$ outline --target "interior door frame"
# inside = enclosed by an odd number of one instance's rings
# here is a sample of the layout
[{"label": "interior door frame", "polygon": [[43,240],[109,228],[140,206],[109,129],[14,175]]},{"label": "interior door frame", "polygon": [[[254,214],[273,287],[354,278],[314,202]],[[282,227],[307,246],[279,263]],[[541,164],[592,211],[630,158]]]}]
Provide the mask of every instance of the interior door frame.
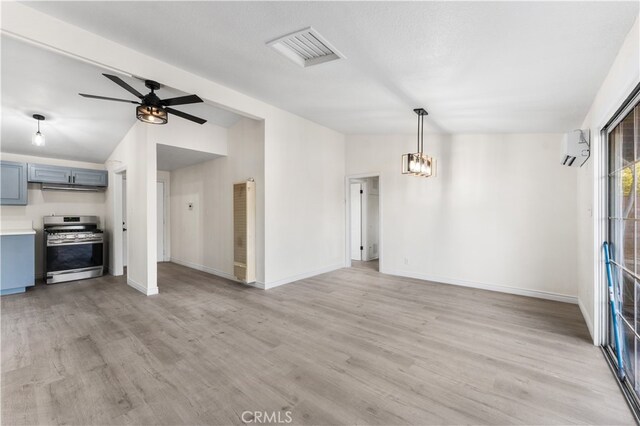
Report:
[{"label": "interior door frame", "polygon": [[[360,204],[360,222],[359,243],[359,247],[362,247],[363,247],[364,243],[363,236],[364,238],[363,225],[364,215],[362,210],[363,206],[363,193],[364,187],[363,182],[350,182],[349,187],[350,185],[349,199],[350,205],[350,225],[356,225],[353,222],[354,213],[352,210],[354,206],[353,203],[353,197],[354,185],[358,186],[358,196]],[[354,260],[353,233],[354,229],[350,227],[349,232],[350,239],[351,243],[350,246],[351,252],[349,257],[352,261]],[[362,248],[358,249],[359,255],[359,260],[363,260],[363,252]]]},{"label": "interior door frame", "polygon": [[350,184],[351,179],[357,179],[377,177],[378,179],[378,250],[379,268],[379,272],[384,272],[384,259],[383,255],[384,251],[383,236],[383,203],[384,199],[381,172],[370,173],[354,174],[345,176],[345,249],[345,256],[344,267],[352,267],[351,254],[351,220],[350,216],[351,210],[351,197]]},{"label": "interior door frame", "polygon": [[110,181],[110,188],[113,192],[112,218],[113,218],[111,234],[111,248],[110,253],[112,253],[113,258],[110,263],[112,276],[120,276],[124,274],[123,225],[122,201],[123,193],[122,189],[123,183],[123,179],[127,170],[127,166],[122,166],[113,170],[113,177]]},{"label": "interior door frame", "polygon": [[171,253],[170,248],[171,247],[170,230],[170,175],[164,176],[158,175],[156,181],[163,184],[164,188],[163,204],[164,226],[163,240],[164,250],[164,255],[163,259],[158,259],[158,261],[162,261],[166,262],[170,261],[171,257]]}]

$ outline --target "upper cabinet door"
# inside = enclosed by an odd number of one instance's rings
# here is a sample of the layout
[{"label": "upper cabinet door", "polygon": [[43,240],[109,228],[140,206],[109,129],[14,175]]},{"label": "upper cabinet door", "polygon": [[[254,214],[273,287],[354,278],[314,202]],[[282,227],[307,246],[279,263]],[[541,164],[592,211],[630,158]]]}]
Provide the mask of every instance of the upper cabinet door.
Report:
[{"label": "upper cabinet door", "polygon": [[21,163],[5,161],[0,161],[0,205],[27,205],[27,168],[26,163]]},{"label": "upper cabinet door", "polygon": [[102,170],[80,169],[73,169],[72,172],[71,183],[78,185],[95,186],[106,187],[108,183],[107,171]]},{"label": "upper cabinet door", "polygon": [[61,183],[59,184],[71,183],[71,173],[72,169],[67,167],[53,166],[49,165],[33,164],[28,164],[28,178],[29,182],[46,183]]}]

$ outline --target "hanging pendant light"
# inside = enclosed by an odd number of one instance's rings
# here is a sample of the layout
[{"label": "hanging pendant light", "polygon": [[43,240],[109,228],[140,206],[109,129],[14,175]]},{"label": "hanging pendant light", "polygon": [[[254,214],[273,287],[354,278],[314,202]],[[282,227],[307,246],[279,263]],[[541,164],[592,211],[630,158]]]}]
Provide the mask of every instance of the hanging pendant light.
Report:
[{"label": "hanging pendant light", "polygon": [[402,174],[407,174],[424,177],[430,177],[435,175],[435,159],[424,154],[423,150],[424,132],[424,116],[428,115],[427,111],[421,107],[414,110],[418,117],[417,148],[417,152],[405,154],[402,157]]},{"label": "hanging pendant light", "polygon": [[36,119],[38,124],[37,131],[32,137],[32,144],[40,147],[45,145],[45,138],[43,134],[41,133],[40,128],[40,121],[46,120],[44,116],[39,114],[34,114],[32,118]]}]

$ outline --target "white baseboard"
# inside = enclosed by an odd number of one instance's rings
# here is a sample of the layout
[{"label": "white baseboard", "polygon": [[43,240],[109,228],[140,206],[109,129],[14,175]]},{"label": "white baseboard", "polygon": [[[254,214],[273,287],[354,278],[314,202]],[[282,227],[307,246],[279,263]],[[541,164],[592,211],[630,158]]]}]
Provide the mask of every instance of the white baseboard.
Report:
[{"label": "white baseboard", "polygon": [[127,284],[133,288],[148,296],[154,295],[158,294],[158,287],[150,288],[148,288],[132,279],[128,277],[127,278]]},{"label": "white baseboard", "polygon": [[399,276],[434,282],[438,283],[455,285],[481,289],[505,293],[557,301],[574,304],[578,304],[578,298],[574,296],[536,290],[526,289],[490,284],[436,276],[412,272],[392,270],[385,270],[384,273]]},{"label": "white baseboard", "polygon": [[192,262],[172,257],[170,261],[177,264],[201,271],[224,278],[233,281],[250,286],[262,289],[264,289],[264,283],[257,282],[253,283],[246,283],[237,279],[236,277],[230,274],[220,270],[199,264]]},{"label": "white baseboard", "polygon": [[336,270],[344,267],[343,262],[340,262],[335,264],[324,267],[316,270],[295,275],[289,277],[266,283],[264,283],[264,288],[269,289],[311,277]]},{"label": "white baseboard", "polygon": [[591,317],[587,314],[587,311],[581,300],[578,297],[578,305],[587,326],[590,334],[593,340],[594,333],[593,332],[593,325]]}]

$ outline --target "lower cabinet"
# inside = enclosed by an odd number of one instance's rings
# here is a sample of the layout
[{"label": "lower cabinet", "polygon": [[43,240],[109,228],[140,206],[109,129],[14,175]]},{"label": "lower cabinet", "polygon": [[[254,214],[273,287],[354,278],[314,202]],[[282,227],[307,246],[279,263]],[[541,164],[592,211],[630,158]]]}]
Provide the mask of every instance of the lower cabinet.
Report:
[{"label": "lower cabinet", "polygon": [[30,234],[8,235],[0,235],[0,244],[2,248],[0,252],[0,295],[5,295],[25,292],[26,288],[35,284],[35,233]]}]

